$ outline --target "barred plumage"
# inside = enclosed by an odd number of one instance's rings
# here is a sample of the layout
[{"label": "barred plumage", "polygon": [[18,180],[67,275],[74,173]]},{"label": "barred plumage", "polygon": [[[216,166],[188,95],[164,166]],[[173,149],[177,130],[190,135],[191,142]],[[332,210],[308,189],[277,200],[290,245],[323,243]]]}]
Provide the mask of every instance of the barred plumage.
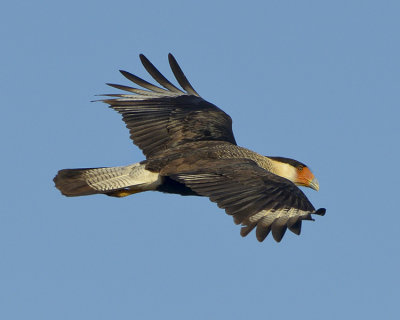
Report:
[{"label": "barred plumage", "polygon": [[173,56],[169,54],[169,63],[172,71],[181,88],[177,87],[164,77],[144,55],[140,55],[140,60],[147,71],[161,87],[146,81],[126,71],[120,71],[123,76],[141,88],[115,84],[107,85],[129,93],[109,94],[102,101],[121,114],[133,141],[144,153],[146,160],[129,166],[109,168],[79,169],[62,169],[54,179],[56,186],[66,196],[76,196],[94,194],[103,194],[120,197],[143,191],[153,190],[183,195],[206,196],[233,217],[236,224],[242,224],[241,235],[246,236],[256,227],[256,236],[259,241],[263,241],[271,231],[275,240],[279,242],[288,228],[296,234],[300,234],[303,220],[313,220],[311,214],[322,215],[326,212],[323,208],[316,210],[304,194],[297,186],[306,186],[318,190],[319,184],[307,166],[295,160],[281,157],[266,157],[247,149],[237,146],[232,129],[232,120],[225,112],[202,98],[191,85]]}]

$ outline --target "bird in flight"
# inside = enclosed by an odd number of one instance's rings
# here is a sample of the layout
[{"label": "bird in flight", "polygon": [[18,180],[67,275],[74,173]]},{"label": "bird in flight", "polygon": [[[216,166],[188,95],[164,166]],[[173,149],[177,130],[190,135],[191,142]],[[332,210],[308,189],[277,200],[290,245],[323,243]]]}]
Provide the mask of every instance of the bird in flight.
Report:
[{"label": "bird in flight", "polygon": [[232,130],[232,121],[230,116],[216,106],[202,98],[194,89],[187,79],[173,55],[169,54],[169,64],[180,88],[168,81],[144,55],[140,55],[140,60],[147,71],[161,86],[154,85],[126,71],[119,72],[142,89],[116,84],[107,84],[128,93],[103,95],[108,98],[101,100],[121,114],[133,141],[144,153],[146,160],[126,166],[60,170],[54,179],[55,185],[63,195],[72,197],[96,194],[103,194],[115,197],[123,197],[145,191],[158,191],[167,193],[208,197],[228,214],[233,216],[235,223],[241,225],[241,235],[246,237],[255,227],[256,237],[261,243],[270,232],[278,243],[288,229],[299,236],[303,220],[313,220],[312,215],[324,215],[326,210],[322,208],[316,210],[304,194],[297,186],[303,186],[318,190],[319,186],[317,179],[306,165],[298,161],[283,157],[267,157],[237,145]]}]

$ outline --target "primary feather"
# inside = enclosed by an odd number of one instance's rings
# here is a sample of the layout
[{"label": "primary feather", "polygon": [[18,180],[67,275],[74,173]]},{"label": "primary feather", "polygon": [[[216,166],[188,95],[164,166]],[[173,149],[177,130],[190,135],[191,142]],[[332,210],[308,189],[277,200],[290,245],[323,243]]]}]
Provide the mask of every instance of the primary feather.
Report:
[{"label": "primary feather", "polygon": [[234,222],[242,225],[241,235],[246,237],[255,227],[257,240],[263,241],[270,232],[278,243],[288,229],[296,234],[300,234],[303,220],[312,220],[312,214],[322,215],[326,212],[323,208],[316,210],[304,194],[296,185],[308,186],[318,188],[316,179],[305,165],[295,160],[281,157],[266,157],[237,145],[232,130],[232,120],[226,113],[200,96],[191,85],[173,55],[169,54],[168,58],[171,69],[181,89],[171,83],[144,55],[140,55],[140,60],[147,71],[161,87],[146,81],[126,71],[121,71],[122,75],[140,88],[116,84],[107,85],[129,93],[104,95],[110,98],[102,100],[119,113],[129,130],[131,139],[144,153],[146,160],[124,167],[84,169],[65,169],[60,171],[54,179],[56,186],[65,196],[76,196],[94,194],[103,194],[120,197],[143,191],[154,190],[173,194],[203,196],[207,197],[234,218]]}]

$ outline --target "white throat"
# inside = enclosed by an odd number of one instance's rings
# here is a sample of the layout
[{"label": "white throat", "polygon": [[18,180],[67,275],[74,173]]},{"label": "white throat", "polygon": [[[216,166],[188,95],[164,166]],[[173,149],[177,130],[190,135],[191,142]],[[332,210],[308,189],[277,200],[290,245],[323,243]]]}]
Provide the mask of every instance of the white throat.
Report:
[{"label": "white throat", "polygon": [[285,178],[293,182],[297,179],[297,169],[294,167],[286,163],[284,163],[270,159],[273,163],[273,169],[274,169],[273,173],[275,173],[275,174]]}]

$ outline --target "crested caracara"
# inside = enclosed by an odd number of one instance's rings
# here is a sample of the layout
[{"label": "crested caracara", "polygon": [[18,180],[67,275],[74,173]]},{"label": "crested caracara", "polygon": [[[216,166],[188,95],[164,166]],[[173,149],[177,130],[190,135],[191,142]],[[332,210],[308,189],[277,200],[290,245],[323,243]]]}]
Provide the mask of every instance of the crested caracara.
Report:
[{"label": "crested caracara", "polygon": [[299,161],[282,157],[267,157],[237,145],[232,130],[232,122],[231,117],[214,105],[203,99],[192,87],[173,56],[169,53],[169,64],[181,88],[177,87],[166,79],[144,55],[140,55],[141,61],[147,71],[161,86],[154,85],[126,71],[121,71],[122,75],[142,88],[113,84],[108,85],[129,93],[110,94],[102,101],[121,114],[133,141],[144,153],[146,160],[126,166],[82,169],[68,169],[60,170],[54,179],[56,187],[66,196],[79,196],[95,194],[103,194],[115,197],[122,197],[149,190],[184,195],[207,196],[228,214],[232,215],[236,224],[242,224],[241,235],[245,236],[255,228],[257,240],[263,241],[271,231],[275,240],[279,242],[288,228],[296,234],[300,234],[302,220],[313,220],[312,214],[322,215],[326,212],[324,208],[316,210],[304,194],[297,186],[303,186],[319,190],[319,184],[309,168]]}]

